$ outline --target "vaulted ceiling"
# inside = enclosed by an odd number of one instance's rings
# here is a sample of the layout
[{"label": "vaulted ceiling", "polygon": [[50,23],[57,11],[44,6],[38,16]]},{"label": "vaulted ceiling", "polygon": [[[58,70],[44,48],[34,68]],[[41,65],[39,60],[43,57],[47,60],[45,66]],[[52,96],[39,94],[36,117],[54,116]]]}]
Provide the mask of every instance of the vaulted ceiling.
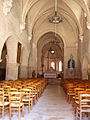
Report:
[{"label": "vaulted ceiling", "polygon": [[[90,9],[89,11],[90,5],[90,0],[58,0],[58,14],[63,18],[63,22],[57,25],[56,24],[57,29],[56,33],[60,35],[63,40],[65,40],[65,43],[69,45],[69,46],[71,45],[73,46],[77,41],[79,36],[82,36],[84,31],[84,20],[86,23],[90,23]],[[48,20],[48,18],[54,14],[55,4],[55,0],[23,0],[21,1],[22,11],[21,22],[22,24],[26,24],[27,30],[28,30],[28,34],[29,36],[33,36],[33,40],[34,38],[36,42],[38,41],[40,37],[49,32],[54,32],[55,30],[55,25],[51,24]],[[73,38],[73,42],[72,40]]]}]

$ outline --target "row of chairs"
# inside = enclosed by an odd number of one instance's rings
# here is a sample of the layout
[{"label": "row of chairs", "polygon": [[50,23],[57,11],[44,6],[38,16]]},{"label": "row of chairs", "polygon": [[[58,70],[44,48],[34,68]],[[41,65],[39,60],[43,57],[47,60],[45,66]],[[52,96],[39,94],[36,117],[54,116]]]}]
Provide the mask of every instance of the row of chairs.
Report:
[{"label": "row of chairs", "polygon": [[24,108],[27,104],[28,108],[28,112],[30,112],[30,110],[31,110],[33,106],[36,102],[43,92],[47,84],[47,79],[41,78],[43,79],[36,78],[38,79],[26,79],[11,81],[13,80],[1,81],[0,84],[0,107],[2,114],[2,120],[4,120],[5,109],[6,110],[7,108],[9,111],[10,116],[10,120],[12,119],[12,111],[17,111],[18,109],[18,120],[20,120],[20,113],[22,113],[23,118],[24,116]]},{"label": "row of chairs", "polygon": [[82,80],[78,79],[78,80],[73,79],[75,80],[68,79],[64,79],[63,82],[63,87],[67,95],[67,101],[68,103],[72,103],[73,110],[75,114],[77,120],[78,117],[80,120],[84,119],[83,118],[84,113],[86,115],[87,115],[88,118],[88,114],[90,111],[90,81],[86,80]]}]

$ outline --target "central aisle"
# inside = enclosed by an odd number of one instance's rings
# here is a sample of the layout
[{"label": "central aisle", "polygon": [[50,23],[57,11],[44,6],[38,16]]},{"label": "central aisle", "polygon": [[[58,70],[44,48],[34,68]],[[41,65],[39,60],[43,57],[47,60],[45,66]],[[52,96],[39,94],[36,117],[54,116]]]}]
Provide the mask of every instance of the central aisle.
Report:
[{"label": "central aisle", "polygon": [[71,105],[67,103],[66,98],[66,96],[61,86],[55,85],[48,85],[41,97],[40,97],[38,101],[31,111],[30,114],[25,115],[25,118],[23,119],[28,120],[73,120],[75,119],[72,111],[72,107]]}]

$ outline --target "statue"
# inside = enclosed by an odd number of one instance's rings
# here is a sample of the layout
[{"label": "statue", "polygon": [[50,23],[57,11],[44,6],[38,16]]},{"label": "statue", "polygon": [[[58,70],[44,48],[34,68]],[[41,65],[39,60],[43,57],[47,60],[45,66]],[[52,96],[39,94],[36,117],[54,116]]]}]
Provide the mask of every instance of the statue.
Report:
[{"label": "statue", "polygon": [[70,58],[68,61],[68,68],[75,68],[75,61],[73,59],[73,55],[71,53]]},{"label": "statue", "polygon": [[34,69],[32,72],[32,78],[35,78],[36,74]]}]

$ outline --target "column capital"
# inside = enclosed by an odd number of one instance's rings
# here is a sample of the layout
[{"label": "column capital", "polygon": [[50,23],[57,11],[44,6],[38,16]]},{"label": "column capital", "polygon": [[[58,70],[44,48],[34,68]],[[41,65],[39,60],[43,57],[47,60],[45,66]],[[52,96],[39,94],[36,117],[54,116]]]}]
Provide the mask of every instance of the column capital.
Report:
[{"label": "column capital", "polygon": [[84,37],[83,35],[79,35],[79,40],[80,38],[81,43],[83,43]]},{"label": "column capital", "polygon": [[33,48],[36,48],[36,43],[33,43]]},{"label": "column capital", "polygon": [[87,22],[87,27],[90,32],[90,22]]},{"label": "column capital", "polygon": [[22,23],[24,24],[20,24],[20,32],[22,33],[25,28],[26,23]]},{"label": "column capital", "polygon": [[6,60],[8,63],[9,59],[8,55],[6,55],[6,56]]},{"label": "column capital", "polygon": [[2,61],[2,59],[0,59],[0,64]]},{"label": "column capital", "polygon": [[32,34],[28,36],[28,41],[31,41],[32,39]]}]

